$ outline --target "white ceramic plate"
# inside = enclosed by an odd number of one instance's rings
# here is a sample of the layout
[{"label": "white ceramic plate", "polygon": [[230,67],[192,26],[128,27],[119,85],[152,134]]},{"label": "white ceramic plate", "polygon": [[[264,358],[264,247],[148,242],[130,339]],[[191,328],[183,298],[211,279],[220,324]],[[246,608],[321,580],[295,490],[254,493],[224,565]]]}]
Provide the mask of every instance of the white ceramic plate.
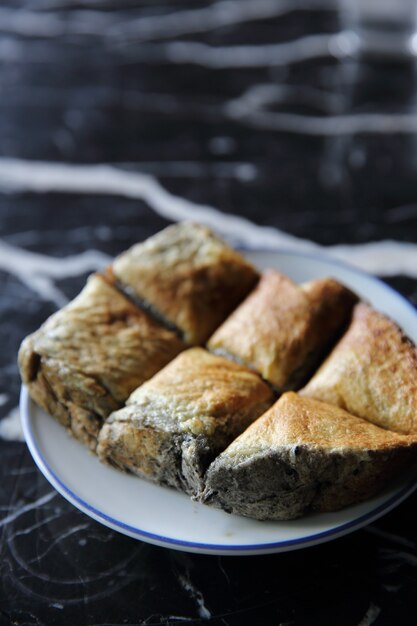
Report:
[{"label": "white ceramic plate", "polygon": [[[79,443],[67,435],[66,431],[32,402],[23,387],[21,397],[21,414],[26,441],[36,463],[50,483],[68,500],[83,512],[110,528],[143,541],[190,552],[237,555],[270,553],[302,548],[339,537],[371,522],[395,507],[417,487],[416,473],[412,471],[378,497],[335,513],[309,515],[301,519],[287,522],[261,522],[227,514],[193,502],[186,496],[173,490],[151,484],[103,465]],[[355,269],[342,265],[327,258],[283,251],[277,252],[248,252],[248,257],[261,268],[275,267],[298,282],[325,276],[333,276],[352,288],[376,307],[394,318],[417,344],[417,312],[404,298],[380,281]]]}]

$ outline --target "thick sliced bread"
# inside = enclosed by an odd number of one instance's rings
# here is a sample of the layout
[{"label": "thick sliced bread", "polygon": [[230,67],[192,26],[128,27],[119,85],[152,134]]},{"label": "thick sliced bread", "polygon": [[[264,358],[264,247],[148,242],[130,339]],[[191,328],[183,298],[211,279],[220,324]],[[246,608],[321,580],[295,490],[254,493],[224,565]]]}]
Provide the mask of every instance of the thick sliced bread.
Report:
[{"label": "thick sliced bread", "polygon": [[117,257],[109,270],[109,274],[133,299],[137,299],[143,306],[148,307],[159,318],[165,319],[169,325],[174,325],[183,335],[186,342],[190,344],[203,344],[214,331],[255,285],[259,277],[257,270],[237,252],[231,248],[206,227],[196,224],[184,222],[169,227],[143,242],[136,245]]},{"label": "thick sliced bread", "polygon": [[19,353],[19,364],[23,383],[27,385],[31,396],[38,404],[70,430],[73,435],[94,449],[96,445],[96,437],[105,417],[121,406],[135,388],[153,375],[186,347],[175,333],[158,324],[105,281],[100,275],[92,275],[79,295],[68,305],[50,317],[38,330],[23,341]]},{"label": "thick sliced bread", "polygon": [[151,379],[136,390],[129,399],[126,407],[112,414],[107,420],[99,435],[97,452],[101,460],[155,482],[172,486],[192,494],[201,491],[206,468],[215,457],[222,450],[255,419],[265,411],[273,402],[272,392],[259,376],[242,366],[212,354],[201,348],[193,348],[184,352]]},{"label": "thick sliced bread", "polygon": [[237,360],[247,365],[259,373],[280,391],[297,388],[305,383],[321,360],[334,344],[349,321],[352,309],[358,298],[347,288],[333,279],[327,278],[298,285],[275,270],[270,269],[264,272],[256,288],[219,328],[209,340],[208,347],[214,352]]},{"label": "thick sliced bread", "polygon": [[323,364],[300,394],[339,406],[351,413],[366,419],[382,427],[406,434],[417,433],[417,350],[415,346],[392,320],[364,303],[360,303],[355,308],[352,321],[346,333]]},{"label": "thick sliced bread", "polygon": [[206,473],[206,487],[198,499],[230,512],[262,520],[284,520],[298,517],[310,511],[334,511],[375,495],[393,478],[417,458],[417,438],[391,432],[378,427],[363,419],[353,416],[339,408],[288,392],[226,449],[212,464]]}]

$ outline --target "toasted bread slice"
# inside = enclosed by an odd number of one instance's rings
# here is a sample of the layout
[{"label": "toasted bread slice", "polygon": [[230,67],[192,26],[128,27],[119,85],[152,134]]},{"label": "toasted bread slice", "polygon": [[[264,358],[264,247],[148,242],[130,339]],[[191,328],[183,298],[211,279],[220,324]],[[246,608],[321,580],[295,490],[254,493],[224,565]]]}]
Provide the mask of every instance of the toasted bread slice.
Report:
[{"label": "toasted bread slice", "polygon": [[264,272],[256,288],[219,328],[209,340],[208,347],[214,352],[236,359],[257,371],[280,391],[297,388],[304,383],[325,354],[331,347],[348,322],[357,297],[349,289],[330,278],[311,281],[300,286],[296,284],[287,277],[275,270],[269,270]]},{"label": "toasted bread slice", "polygon": [[37,403],[72,431],[74,436],[95,449],[97,435],[105,417],[111,412],[120,407],[136,387],[151,377],[186,347],[175,333],[158,324],[105,281],[100,275],[92,275],[84,289],[71,303],[50,317],[39,330],[24,340],[19,352],[19,364],[23,382],[27,385],[31,396]]},{"label": "toasted bread slice", "polygon": [[172,486],[192,494],[200,490],[206,468],[216,455],[273,403],[273,397],[270,388],[254,373],[242,366],[212,354],[201,348],[193,348],[184,352],[130,396],[126,407],[112,414],[107,420],[99,435],[97,452],[101,460],[161,484]]},{"label": "toasted bread slice", "polygon": [[417,433],[417,349],[394,322],[385,315],[362,303],[356,306],[351,323],[347,331],[330,355],[304,389],[300,392],[303,396],[315,398],[341,407],[353,414],[364,418],[382,427],[406,434]]},{"label": "toasted bread slice", "polygon": [[212,464],[206,473],[206,488],[199,497],[202,501],[216,505],[227,511],[261,520],[282,520],[296,518],[310,511],[334,511],[373,496],[386,486],[388,482],[417,459],[417,438],[392,432],[378,427],[339,408],[288,392],[226,449]]},{"label": "toasted bread slice", "polygon": [[136,245],[116,258],[109,272],[120,288],[125,290],[132,298],[138,300],[142,306],[148,307],[154,315],[179,329],[188,344],[203,344],[218,326],[249,292],[255,285],[259,277],[256,269],[237,252],[228,246],[208,229],[200,225],[189,223],[182,223],[169,227],[142,243]]}]

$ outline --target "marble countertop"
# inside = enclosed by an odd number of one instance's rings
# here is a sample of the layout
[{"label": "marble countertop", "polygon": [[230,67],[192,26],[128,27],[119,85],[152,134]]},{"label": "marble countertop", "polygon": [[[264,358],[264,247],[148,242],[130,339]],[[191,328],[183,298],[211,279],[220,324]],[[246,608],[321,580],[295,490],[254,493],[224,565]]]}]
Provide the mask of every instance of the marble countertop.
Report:
[{"label": "marble countertop", "polygon": [[417,494],[370,526],[329,543],[294,552],[257,557],[223,557],[187,554],[135,541],[94,522],[59,496],[36,468],[22,438],[17,405],[20,383],[15,357],[22,338],[79,291],[89,272],[104,266],[110,257],[174,221],[192,219],[212,226],[236,246],[324,252],[381,277],[417,305],[417,76],[413,62],[354,58],[343,45],[336,3],[275,0],[154,0],[32,0],[14,0],[0,5],[0,279],[1,283],[0,492],[1,567],[0,574],[0,625],[38,626],[190,624],[288,626],[405,626],[417,623]]}]

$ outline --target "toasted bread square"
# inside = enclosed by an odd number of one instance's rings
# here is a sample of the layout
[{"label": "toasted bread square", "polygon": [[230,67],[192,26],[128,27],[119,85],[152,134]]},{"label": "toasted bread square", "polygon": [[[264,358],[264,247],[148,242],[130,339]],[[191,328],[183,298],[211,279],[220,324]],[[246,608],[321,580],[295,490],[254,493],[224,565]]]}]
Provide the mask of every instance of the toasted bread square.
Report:
[{"label": "toasted bread square", "polygon": [[49,318],[40,329],[24,340],[19,352],[19,364],[23,382],[27,385],[31,396],[38,404],[72,431],[76,437],[95,449],[97,435],[105,417],[112,411],[120,407],[135,388],[151,377],[182,350],[185,346],[175,333],[161,326],[112,287],[99,275],[93,275],[89,279],[86,286],[72,302]]},{"label": "toasted bread square", "polygon": [[320,368],[300,393],[304,396],[310,397],[342,407],[351,413],[366,419],[382,427],[406,434],[417,433],[417,349],[410,339],[406,337],[397,324],[380,312],[361,302],[355,308],[352,321],[346,333]]},{"label": "toasted bread square", "polygon": [[216,455],[273,403],[273,395],[269,387],[254,373],[245,367],[211,354],[202,348],[193,348],[184,352],[130,396],[126,407],[111,414],[100,432],[97,451],[101,460],[158,483],[171,486],[193,494],[200,490],[206,468]]},{"label": "toasted bread square", "polygon": [[203,502],[210,503],[227,511],[262,520],[279,520],[292,519],[313,511],[334,511],[366,499],[376,494],[401,472],[417,460],[417,438],[392,432],[378,427],[337,407],[308,398],[303,398],[292,392],[288,392],[229,446],[210,466],[206,475],[206,487],[199,497]]},{"label": "toasted bread square", "polygon": [[119,286],[144,306],[149,308],[154,315],[179,329],[188,344],[203,344],[217,327],[251,290],[258,280],[258,274],[254,267],[237,252],[229,247],[210,230],[200,225],[189,223],[181,223],[169,227],[142,243],[137,244],[117,257],[109,271]]},{"label": "toasted bread square", "polygon": [[220,327],[208,342],[209,349],[217,353],[236,359],[257,371],[280,391],[297,388],[302,385],[334,342],[348,321],[357,298],[349,289],[330,278],[311,281],[300,286],[276,270],[267,270],[254,290]]}]

